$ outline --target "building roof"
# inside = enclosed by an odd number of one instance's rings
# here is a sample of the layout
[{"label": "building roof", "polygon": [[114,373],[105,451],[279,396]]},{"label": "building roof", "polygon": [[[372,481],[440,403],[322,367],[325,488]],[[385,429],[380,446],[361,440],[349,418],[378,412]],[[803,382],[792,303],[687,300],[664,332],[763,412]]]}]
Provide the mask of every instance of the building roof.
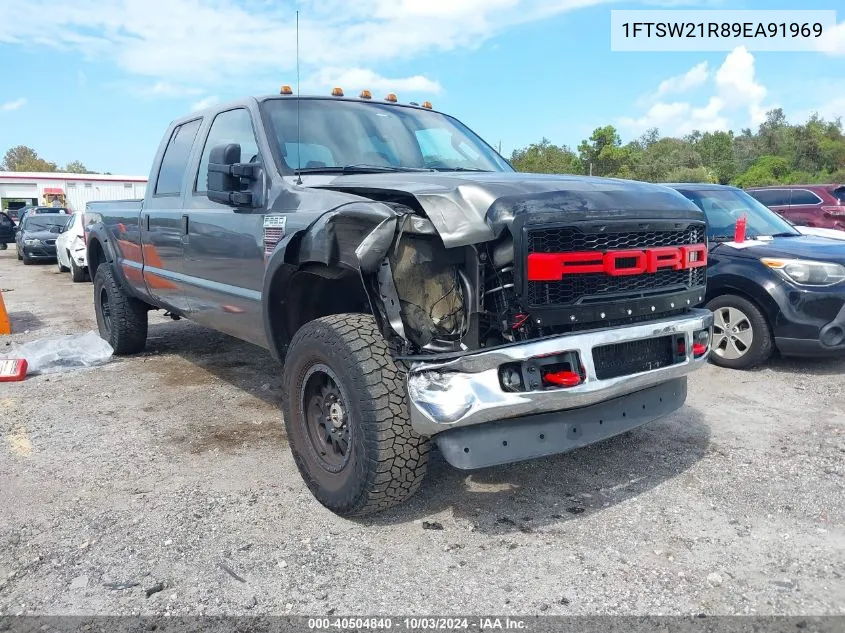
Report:
[{"label": "building roof", "polygon": [[147,182],[147,177],[105,174],[87,174],[63,172],[30,172],[0,171],[0,182],[11,180],[51,180],[74,181],[85,181],[136,182]]}]

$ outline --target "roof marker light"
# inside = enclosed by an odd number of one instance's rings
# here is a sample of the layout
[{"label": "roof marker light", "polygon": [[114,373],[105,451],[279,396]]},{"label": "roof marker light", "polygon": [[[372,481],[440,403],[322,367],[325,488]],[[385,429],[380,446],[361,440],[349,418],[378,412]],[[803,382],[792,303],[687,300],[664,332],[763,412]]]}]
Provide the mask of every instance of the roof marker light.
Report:
[{"label": "roof marker light", "polygon": [[292,95],[293,93],[291,86],[287,85],[282,85],[280,90],[280,94],[285,95]]},{"label": "roof marker light", "polygon": [[397,95],[394,93],[388,93],[385,98],[385,101],[396,103],[398,100]]},{"label": "roof marker light", "polygon": [[430,101],[426,101],[422,103],[422,107],[428,109],[432,109],[433,107],[431,102]]},{"label": "roof marker light", "polygon": [[338,87],[336,87],[332,89],[331,95],[337,97],[343,97],[344,95],[342,88]]},{"label": "roof marker light", "polygon": [[368,90],[362,90],[359,96],[362,99],[371,99],[372,95],[370,91]]}]

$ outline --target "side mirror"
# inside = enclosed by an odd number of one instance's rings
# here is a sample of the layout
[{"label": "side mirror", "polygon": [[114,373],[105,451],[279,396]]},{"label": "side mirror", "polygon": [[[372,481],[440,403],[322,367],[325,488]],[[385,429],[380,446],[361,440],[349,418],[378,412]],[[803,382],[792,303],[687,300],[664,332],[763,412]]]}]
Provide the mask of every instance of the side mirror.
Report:
[{"label": "side mirror", "polygon": [[227,144],[213,147],[210,151],[207,178],[207,196],[210,200],[234,207],[255,207],[254,195],[249,189],[251,181],[256,180],[259,174],[259,165],[255,163],[240,163],[241,149],[239,144]]}]

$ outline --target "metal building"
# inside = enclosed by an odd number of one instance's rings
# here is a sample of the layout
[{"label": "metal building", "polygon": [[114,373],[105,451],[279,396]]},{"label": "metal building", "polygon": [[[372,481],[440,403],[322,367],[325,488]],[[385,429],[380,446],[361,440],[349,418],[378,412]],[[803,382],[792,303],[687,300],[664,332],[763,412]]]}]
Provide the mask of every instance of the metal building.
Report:
[{"label": "metal building", "polygon": [[0,171],[0,208],[15,217],[17,209],[30,205],[49,205],[58,199],[58,206],[65,206],[76,212],[84,211],[86,203],[90,201],[143,198],[148,178],[119,175],[87,174],[52,172],[12,172]]}]

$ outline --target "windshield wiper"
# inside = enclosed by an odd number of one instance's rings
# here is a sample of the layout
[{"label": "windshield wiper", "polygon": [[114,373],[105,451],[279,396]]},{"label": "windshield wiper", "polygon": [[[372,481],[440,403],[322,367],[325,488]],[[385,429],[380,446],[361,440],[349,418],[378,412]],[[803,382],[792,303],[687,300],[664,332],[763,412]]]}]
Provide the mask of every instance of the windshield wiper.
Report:
[{"label": "windshield wiper", "polygon": [[442,172],[456,171],[454,172],[491,172],[492,170],[470,167],[443,167],[441,168],[431,168],[435,171]]},{"label": "windshield wiper", "polygon": [[379,165],[359,164],[351,164],[343,166],[303,167],[293,171],[294,174],[314,174],[325,173],[329,174],[336,173],[343,174],[366,173],[408,172],[430,172],[434,169],[425,168],[394,166]]},{"label": "windshield wiper", "polygon": [[778,233],[775,233],[770,236],[774,238],[783,237],[797,237],[801,236],[801,234],[797,232],[782,232]]}]

